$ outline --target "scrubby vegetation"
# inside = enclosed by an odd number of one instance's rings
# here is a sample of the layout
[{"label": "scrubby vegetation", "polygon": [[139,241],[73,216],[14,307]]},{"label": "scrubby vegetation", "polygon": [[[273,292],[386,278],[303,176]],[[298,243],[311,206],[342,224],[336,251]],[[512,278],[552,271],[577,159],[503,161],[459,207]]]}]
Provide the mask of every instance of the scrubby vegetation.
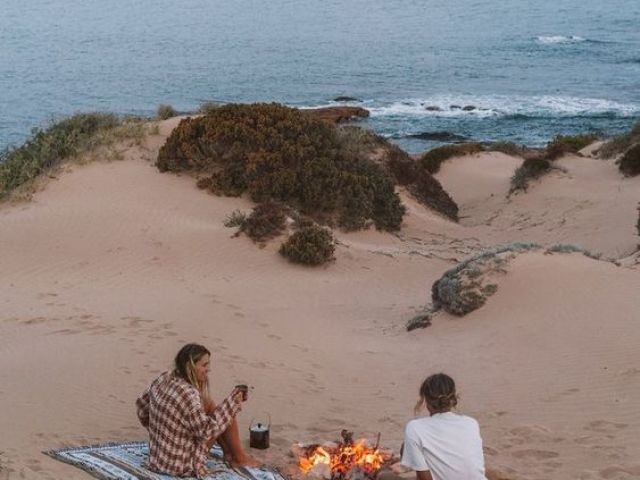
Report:
[{"label": "scrubby vegetation", "polygon": [[521,149],[520,155],[526,157],[521,165],[514,173],[511,179],[510,195],[518,191],[526,191],[531,181],[540,177],[548,173],[554,169],[553,161],[568,153],[577,153],[582,149],[589,145],[598,139],[597,134],[583,134],[579,135],[569,136],[558,135],[551,140],[543,151]]},{"label": "scrubby vegetation", "polygon": [[238,233],[244,233],[256,242],[261,243],[276,237],[282,233],[285,228],[287,215],[289,209],[282,203],[273,201],[267,201],[256,206],[250,215],[244,216],[237,214],[228,221],[224,224],[230,226],[236,226],[235,223],[239,228]]},{"label": "scrubby vegetation", "polygon": [[406,330],[411,331],[420,328],[426,328],[430,326],[432,321],[432,317],[431,312],[423,312],[411,318],[406,324]]},{"label": "scrubby vegetation", "polygon": [[434,174],[438,172],[442,163],[447,160],[453,157],[467,155],[484,151],[484,146],[479,143],[462,143],[464,144],[446,145],[435,148],[427,152],[420,158],[420,162],[423,168],[429,173]]},{"label": "scrubby vegetation", "polygon": [[418,172],[416,180],[406,188],[422,203],[442,213],[454,221],[458,221],[458,213],[459,209],[457,205],[436,179],[426,171],[423,170]]},{"label": "scrubby vegetation", "polygon": [[627,150],[619,161],[619,168],[622,173],[626,176],[635,176],[640,174],[640,142],[631,147]]},{"label": "scrubby vegetation", "polygon": [[504,267],[516,253],[541,248],[538,244],[528,243],[515,243],[482,253],[466,260],[444,273],[441,278],[432,285],[432,301],[434,310],[442,309],[452,314],[462,316],[483,306],[487,299],[497,291],[497,285],[491,281],[496,274],[504,273]]},{"label": "scrubby vegetation", "polygon": [[600,147],[598,152],[601,157],[606,158],[610,158],[626,151],[630,147],[635,144],[640,143],[640,120],[633,125],[630,133],[618,136],[613,138]]},{"label": "scrubby vegetation", "polygon": [[279,253],[293,262],[311,266],[320,265],[333,259],[333,254],[335,249],[335,245],[332,233],[329,229],[316,225],[309,225],[301,228],[289,237],[289,239],[280,247]]},{"label": "scrubby vegetation", "polygon": [[488,145],[487,150],[499,152],[512,156],[523,156],[526,150],[524,146],[511,142],[495,142]]},{"label": "scrubby vegetation", "polygon": [[161,120],[165,120],[174,117],[178,115],[178,113],[173,107],[173,106],[165,104],[160,104],[157,110],[157,118]]},{"label": "scrubby vegetation", "polygon": [[407,328],[418,328],[422,326],[420,320],[429,324],[434,313],[441,309],[454,315],[463,316],[483,306],[489,297],[497,291],[497,284],[495,280],[506,272],[506,267],[518,254],[533,251],[539,251],[546,254],[563,253],[578,253],[595,260],[601,260],[620,265],[613,259],[602,259],[600,254],[595,254],[583,248],[568,244],[557,244],[545,249],[541,245],[534,243],[513,243],[482,252],[465,260],[447,271],[433,284],[431,290],[432,304],[428,306],[423,314],[414,318],[407,324]]},{"label": "scrubby vegetation", "polygon": [[390,143],[384,138],[357,127],[350,127],[341,134],[342,140],[349,149],[367,152],[369,158],[381,165],[398,184],[405,187],[420,203],[446,216],[454,221],[458,221],[458,206],[441,185],[437,179],[422,167],[421,163],[415,160],[407,153],[395,145]]},{"label": "scrubby vegetation", "polygon": [[512,177],[511,180],[510,194],[519,191],[526,191],[530,181],[536,179],[549,172],[552,168],[551,162],[545,158],[529,158],[524,160],[520,167],[517,168]]},{"label": "scrubby vegetation", "polygon": [[78,114],[53,124],[45,129],[34,129],[31,136],[22,146],[15,148],[10,148],[0,152],[0,198],[5,197],[16,189],[30,182],[43,173],[58,165],[64,160],[79,154],[124,138],[141,138],[144,130],[141,122],[133,120],[129,121],[122,121],[115,115],[103,113],[85,113]]},{"label": "scrubby vegetation", "polygon": [[202,117],[185,119],[179,124],[160,151],[156,165],[162,171],[190,171],[201,175],[199,186],[221,195],[240,195],[246,191],[255,202],[263,202],[271,199],[280,201],[320,221],[338,225],[347,230],[362,228],[372,221],[379,230],[399,230],[405,210],[395,192],[392,179],[381,166],[344,147],[336,127],[302,114],[297,110],[274,104],[254,104],[250,105],[228,105],[217,107]]},{"label": "scrubby vegetation", "polygon": [[217,102],[209,101],[202,103],[198,109],[198,113],[203,114],[208,114],[216,110],[222,106],[222,104]]},{"label": "scrubby vegetation", "polygon": [[550,160],[554,160],[568,153],[577,153],[582,149],[589,145],[598,139],[598,135],[593,133],[585,134],[569,136],[557,135],[547,144],[545,157]]}]

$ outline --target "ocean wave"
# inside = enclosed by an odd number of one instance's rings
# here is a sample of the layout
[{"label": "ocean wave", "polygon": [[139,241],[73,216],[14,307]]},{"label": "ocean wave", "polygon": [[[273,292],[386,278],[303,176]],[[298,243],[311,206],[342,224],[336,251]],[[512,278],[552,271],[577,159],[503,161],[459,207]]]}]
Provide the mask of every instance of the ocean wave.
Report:
[{"label": "ocean wave", "polygon": [[604,99],[554,96],[467,96],[441,95],[420,99],[411,99],[394,102],[383,105],[362,105],[370,111],[372,117],[396,117],[419,118],[429,117],[440,118],[479,118],[515,116],[520,115],[524,117],[572,117],[581,116],[590,117],[594,116],[611,117],[632,117],[640,114],[640,104],[627,104]]},{"label": "ocean wave", "polygon": [[560,44],[579,43],[587,41],[587,39],[583,37],[574,35],[569,36],[559,35],[550,35],[548,36],[539,36],[535,37],[535,42],[542,44]]}]

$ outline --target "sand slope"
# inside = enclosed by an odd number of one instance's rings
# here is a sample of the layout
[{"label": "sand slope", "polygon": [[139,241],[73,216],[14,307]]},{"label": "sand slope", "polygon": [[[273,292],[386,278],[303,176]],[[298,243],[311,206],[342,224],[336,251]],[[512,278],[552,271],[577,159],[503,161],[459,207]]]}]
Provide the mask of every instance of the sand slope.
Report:
[{"label": "sand slope", "polygon": [[445,188],[459,204],[462,225],[472,227],[477,236],[487,243],[499,243],[507,241],[533,241],[545,244],[560,243],[576,244],[597,253],[614,258],[626,257],[637,249],[638,239],[635,227],[637,220],[637,206],[640,199],[640,177],[624,178],[613,161],[569,155],[556,161],[555,165],[565,171],[557,170],[532,183],[528,191],[507,197],[510,177],[523,160],[498,153],[484,153],[455,159],[444,163],[437,177]]},{"label": "sand slope", "polygon": [[[202,342],[214,351],[213,386],[215,396],[226,394],[239,380],[255,386],[241,420],[243,430],[266,411],[273,416],[272,445],[266,457],[285,466],[292,441],[334,439],[344,427],[366,436],[381,431],[384,444],[399,448],[404,423],[411,417],[418,386],[426,374],[444,369],[457,379],[462,399],[459,409],[477,417],[483,430],[488,465],[516,479],[631,479],[640,476],[640,358],[637,354],[640,277],[638,271],[574,255],[523,254],[514,261],[486,306],[462,319],[440,315],[428,329],[406,333],[403,323],[429,301],[431,283],[456,261],[494,242],[511,240],[518,233],[534,241],[582,235],[611,254],[632,249],[633,235],[622,228],[623,215],[612,220],[607,233],[576,213],[559,226],[528,225],[523,231],[509,226],[520,207],[531,217],[547,221],[544,192],[555,182],[564,186],[559,202],[578,202],[580,165],[573,179],[561,175],[547,178],[528,193],[485,210],[474,205],[495,189],[503,192],[514,160],[504,156],[489,157],[490,168],[480,169],[482,187],[464,199],[454,185],[469,173],[461,166],[472,158],[445,163],[440,178],[469,216],[457,226],[405,197],[409,212],[404,230],[397,235],[369,231],[339,236],[336,263],[316,270],[290,265],[277,255],[278,241],[261,249],[221,224],[229,211],[250,208],[248,200],[215,197],[197,190],[190,178],[158,173],[149,162],[163,137],[152,137],[148,151],[130,150],[124,161],[76,167],[52,181],[28,203],[0,205],[0,303],[0,459],[12,478],[89,478],[85,473],[42,456],[40,450],[75,445],[145,438],[145,432],[136,422],[133,401],[151,379],[168,366],[177,349],[188,340]],[[612,198],[599,190],[591,201],[601,216],[612,211]],[[612,175],[604,177],[604,189],[623,184]],[[502,214],[486,226],[482,216],[498,209]],[[616,200],[621,206],[631,195],[624,186]],[[175,122],[162,126],[165,134]]]}]

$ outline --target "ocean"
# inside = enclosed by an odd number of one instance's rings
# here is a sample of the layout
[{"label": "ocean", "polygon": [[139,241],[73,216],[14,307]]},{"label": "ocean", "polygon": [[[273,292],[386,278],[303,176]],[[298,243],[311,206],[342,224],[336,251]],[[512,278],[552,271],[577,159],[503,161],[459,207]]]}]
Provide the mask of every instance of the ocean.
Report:
[{"label": "ocean", "polygon": [[20,144],[34,128],[76,112],[109,111],[121,114],[153,115],[159,104],[170,104],[180,111],[194,111],[202,102],[279,102],[294,106],[321,106],[337,104],[334,99],[343,95],[357,99],[347,103],[367,107],[372,115],[361,123],[415,153],[436,146],[447,137],[480,141],[510,141],[535,146],[544,145],[553,135],[596,131],[608,136],[627,130],[640,116],[640,3],[636,0],[565,0],[532,2],[528,0],[323,0],[233,0],[0,0],[0,148]]}]

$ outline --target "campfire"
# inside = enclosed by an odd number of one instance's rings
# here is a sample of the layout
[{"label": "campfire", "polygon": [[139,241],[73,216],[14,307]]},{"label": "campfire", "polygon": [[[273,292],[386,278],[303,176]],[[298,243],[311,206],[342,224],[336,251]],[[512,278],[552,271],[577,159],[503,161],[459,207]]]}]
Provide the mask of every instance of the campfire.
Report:
[{"label": "campfire", "polygon": [[397,460],[390,450],[381,449],[379,444],[380,438],[380,433],[374,445],[366,439],[353,441],[353,432],[342,430],[342,442],[328,442],[324,444],[298,445],[297,451],[299,468],[302,473],[318,478],[329,480],[375,480],[381,468],[389,465]]}]

